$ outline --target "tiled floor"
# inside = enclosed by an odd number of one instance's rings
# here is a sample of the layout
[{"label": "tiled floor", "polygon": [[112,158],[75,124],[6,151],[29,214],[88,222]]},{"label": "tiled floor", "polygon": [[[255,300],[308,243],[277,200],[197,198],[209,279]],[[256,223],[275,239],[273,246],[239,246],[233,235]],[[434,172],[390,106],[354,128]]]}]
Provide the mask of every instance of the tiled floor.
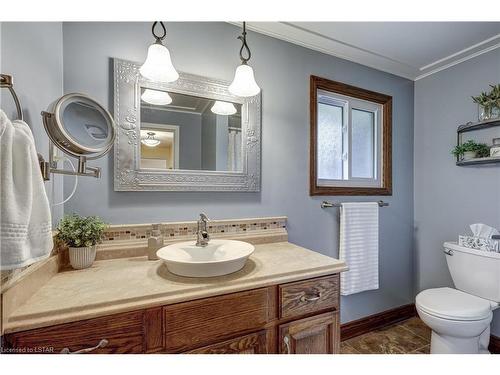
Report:
[{"label": "tiled floor", "polygon": [[385,328],[373,331],[357,337],[352,338],[341,343],[341,354],[429,354],[430,346],[431,331],[417,316],[410,319]]}]

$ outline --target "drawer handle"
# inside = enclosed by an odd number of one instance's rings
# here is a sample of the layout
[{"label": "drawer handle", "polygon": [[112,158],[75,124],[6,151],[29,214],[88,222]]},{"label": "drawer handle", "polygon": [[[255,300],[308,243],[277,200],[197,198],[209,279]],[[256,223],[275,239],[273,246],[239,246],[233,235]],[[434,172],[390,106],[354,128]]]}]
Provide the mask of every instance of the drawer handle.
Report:
[{"label": "drawer handle", "polygon": [[88,353],[100,348],[103,348],[107,346],[109,342],[107,339],[102,339],[96,346],[92,347],[86,348],[72,352],[71,352],[69,348],[63,348],[60,353],[61,354],[79,354]]},{"label": "drawer handle", "polygon": [[303,302],[307,302],[305,303],[312,302],[319,300],[321,297],[321,292],[317,292],[319,293],[309,294],[305,294],[299,299]]},{"label": "drawer handle", "polygon": [[288,335],[286,335],[286,337],[285,335],[283,339],[286,349],[286,354],[291,354],[290,341],[290,339]]}]

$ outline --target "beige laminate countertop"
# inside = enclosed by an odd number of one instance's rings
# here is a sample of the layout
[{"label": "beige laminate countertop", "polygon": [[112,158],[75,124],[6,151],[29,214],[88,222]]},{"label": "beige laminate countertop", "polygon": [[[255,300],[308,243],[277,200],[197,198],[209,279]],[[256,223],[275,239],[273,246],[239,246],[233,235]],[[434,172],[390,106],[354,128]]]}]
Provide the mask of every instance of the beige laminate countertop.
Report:
[{"label": "beige laminate countertop", "polygon": [[173,275],[166,268],[162,261],[148,261],[146,257],[140,257],[97,261],[91,268],[60,272],[54,276],[36,292],[29,300],[14,311],[4,323],[4,333],[12,332],[80,320],[121,312],[169,304],[262,287],[280,283],[290,282],[345,271],[347,268],[344,262],[312,251],[287,242],[279,242],[256,245],[255,250],[242,270],[230,275],[212,278],[189,278]]}]

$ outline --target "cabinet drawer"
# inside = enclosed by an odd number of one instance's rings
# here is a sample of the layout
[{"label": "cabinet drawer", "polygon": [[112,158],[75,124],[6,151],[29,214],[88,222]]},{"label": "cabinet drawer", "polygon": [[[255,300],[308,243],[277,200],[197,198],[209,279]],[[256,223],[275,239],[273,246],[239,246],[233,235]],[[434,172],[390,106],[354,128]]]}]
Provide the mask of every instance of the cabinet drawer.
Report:
[{"label": "cabinet drawer", "polygon": [[280,304],[280,318],[286,318],[295,317],[327,309],[338,309],[339,305],[339,274],[335,275],[281,285],[279,286]]},{"label": "cabinet drawer", "polygon": [[143,349],[143,310],[129,313],[119,314],[81,321],[25,331],[6,335],[7,345],[21,353],[60,353],[63,349],[72,353],[88,349],[89,353],[95,354],[100,353],[141,353]]},{"label": "cabinet drawer", "polygon": [[266,339],[266,329],[258,332],[228,340],[224,342],[211,345],[199,348],[186,353],[188,354],[267,354]]},{"label": "cabinet drawer", "polygon": [[183,303],[164,307],[165,325],[165,348],[167,352],[181,352],[232,337],[241,332],[246,332],[262,328],[268,320],[268,289],[258,289],[248,291]]}]

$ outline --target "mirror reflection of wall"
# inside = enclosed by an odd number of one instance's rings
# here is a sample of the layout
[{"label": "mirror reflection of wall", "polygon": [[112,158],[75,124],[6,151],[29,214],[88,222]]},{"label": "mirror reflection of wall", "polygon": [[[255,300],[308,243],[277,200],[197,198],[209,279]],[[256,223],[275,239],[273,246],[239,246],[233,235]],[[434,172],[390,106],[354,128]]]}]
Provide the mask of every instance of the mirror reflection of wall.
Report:
[{"label": "mirror reflection of wall", "polygon": [[[141,168],[228,171],[242,171],[241,112],[241,104],[218,101],[206,98],[142,88],[141,93]],[[147,143],[156,144],[155,146],[147,145]]]}]

